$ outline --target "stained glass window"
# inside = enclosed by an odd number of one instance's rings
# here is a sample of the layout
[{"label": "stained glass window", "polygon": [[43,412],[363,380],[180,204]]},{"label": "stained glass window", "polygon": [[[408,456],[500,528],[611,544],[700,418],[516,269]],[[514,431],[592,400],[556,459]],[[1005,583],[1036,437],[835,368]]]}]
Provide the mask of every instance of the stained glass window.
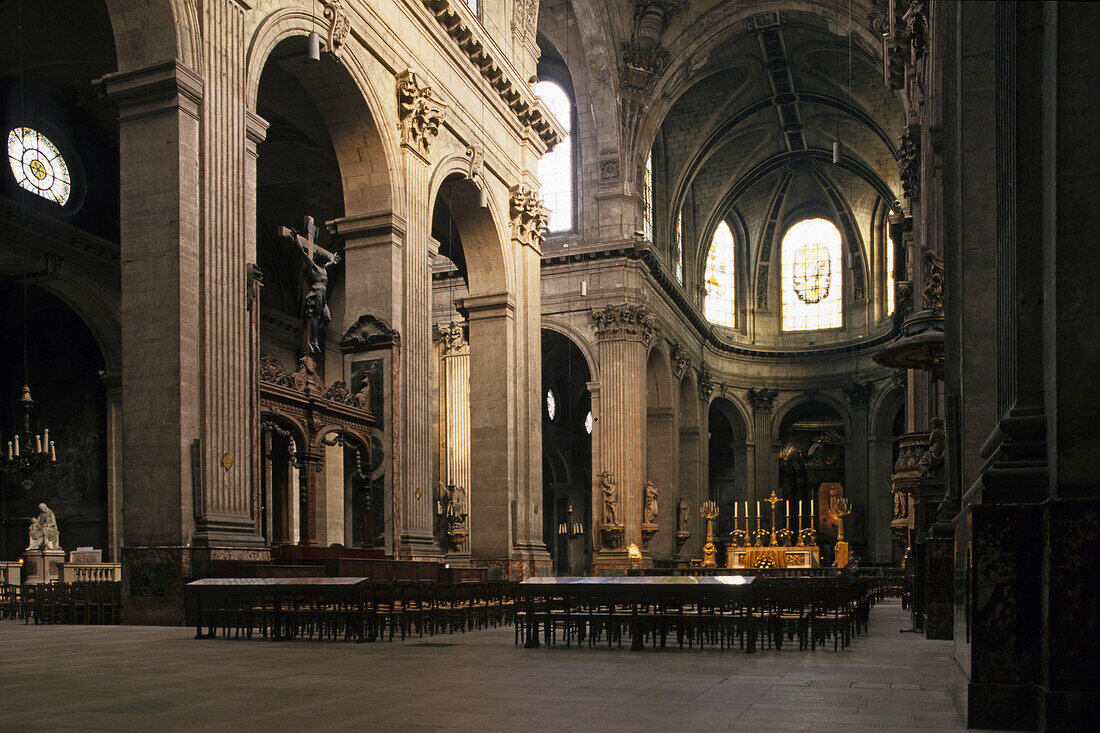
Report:
[{"label": "stained glass window", "polygon": [[552,421],[556,420],[557,414],[557,402],[556,397],[552,389],[548,389],[546,393],[546,406],[548,419]]},{"label": "stained glass window", "polygon": [[642,186],[641,192],[642,196],[643,231],[646,239],[652,241],[653,233],[653,225],[652,170],[652,153],[650,152],[647,156],[643,173]]},{"label": "stained glass window", "polygon": [[591,435],[593,430],[594,424],[594,420],[592,412],[588,410],[584,423],[585,430],[587,434]]},{"label": "stained glass window", "polygon": [[572,112],[572,103],[566,91],[554,81],[541,81],[536,84],[536,92],[568,134],[551,151],[543,156],[539,162],[538,175],[542,186],[541,193],[545,204],[550,211],[548,231],[566,231],[573,228],[573,158],[571,132]]},{"label": "stained glass window", "polygon": [[840,232],[832,223],[824,219],[805,219],[790,227],[782,241],[782,328],[786,331],[800,331],[842,327],[842,290],[843,276]]},{"label": "stained glass window", "polygon": [[727,223],[722,221],[714,233],[708,254],[705,275],[704,313],[708,320],[717,324],[731,327],[735,326],[735,259],[733,235]]},{"label": "stained glass window", "polygon": [[674,256],[676,277],[678,282],[683,283],[684,276],[683,271],[683,247],[682,224],[682,211],[678,213],[676,223]]},{"label": "stained glass window", "polygon": [[10,131],[7,139],[9,162],[17,183],[23,188],[63,206],[69,200],[71,183],[68,166],[55,145],[38,131],[27,127],[18,127]]}]

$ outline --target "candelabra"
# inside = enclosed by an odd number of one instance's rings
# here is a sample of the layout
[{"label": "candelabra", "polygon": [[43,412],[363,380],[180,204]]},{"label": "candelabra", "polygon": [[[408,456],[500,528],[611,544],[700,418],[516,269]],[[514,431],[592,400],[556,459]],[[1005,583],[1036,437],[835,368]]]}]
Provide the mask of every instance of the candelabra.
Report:
[{"label": "candelabra", "polygon": [[0,470],[11,472],[21,472],[26,478],[23,483],[25,489],[30,487],[29,476],[50,468],[56,461],[56,452],[54,442],[49,439],[49,430],[45,429],[42,434],[33,434],[30,425],[30,417],[35,405],[28,386],[24,384],[19,402],[24,412],[23,431],[14,435],[12,440],[8,442],[6,452],[0,455]]},{"label": "candelabra", "polygon": [[717,504],[712,500],[708,500],[703,502],[700,508],[700,516],[707,521],[707,528],[706,541],[703,547],[703,567],[716,567],[716,547],[713,541],[713,523],[719,512]]}]

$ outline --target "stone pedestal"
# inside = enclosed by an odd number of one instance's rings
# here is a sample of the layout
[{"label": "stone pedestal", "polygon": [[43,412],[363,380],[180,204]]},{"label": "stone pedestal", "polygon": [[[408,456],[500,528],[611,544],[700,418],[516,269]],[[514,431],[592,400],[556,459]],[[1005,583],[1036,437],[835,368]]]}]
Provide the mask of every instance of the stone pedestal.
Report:
[{"label": "stone pedestal", "polygon": [[25,583],[30,584],[36,584],[54,582],[60,579],[60,565],[65,559],[65,554],[63,550],[27,550],[24,555],[24,561]]}]

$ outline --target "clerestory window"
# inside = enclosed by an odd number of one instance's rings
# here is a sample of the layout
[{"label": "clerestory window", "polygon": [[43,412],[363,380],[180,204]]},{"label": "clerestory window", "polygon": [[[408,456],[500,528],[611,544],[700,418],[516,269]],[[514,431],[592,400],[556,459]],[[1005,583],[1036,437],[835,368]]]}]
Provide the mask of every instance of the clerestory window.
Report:
[{"label": "clerestory window", "polygon": [[714,232],[708,253],[704,281],[705,286],[704,311],[706,318],[713,323],[734,328],[736,318],[735,295],[735,255],[733,234],[727,223],[722,221]]},{"label": "clerestory window", "polygon": [[843,278],[841,236],[833,222],[819,218],[801,220],[789,228],[781,243],[782,259],[782,327],[783,331],[805,331],[842,327]]},{"label": "clerestory window", "polygon": [[573,229],[573,156],[571,132],[572,114],[572,102],[566,91],[554,81],[539,81],[536,85],[536,93],[568,134],[552,150],[543,156],[539,162],[538,173],[541,184],[541,195],[546,206],[550,210],[548,228],[550,232],[565,231]]}]

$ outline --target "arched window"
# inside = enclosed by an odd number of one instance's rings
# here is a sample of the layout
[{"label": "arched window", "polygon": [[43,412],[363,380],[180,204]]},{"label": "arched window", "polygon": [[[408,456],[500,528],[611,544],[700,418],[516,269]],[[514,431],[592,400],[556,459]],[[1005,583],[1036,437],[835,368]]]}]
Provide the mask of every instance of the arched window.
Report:
[{"label": "arched window", "polygon": [[716,324],[731,327],[735,326],[735,256],[733,235],[727,223],[722,221],[714,233],[708,255],[705,276],[704,312],[707,319]]},{"label": "arched window", "polygon": [[652,183],[652,151],[647,156],[643,173],[641,194],[642,198],[643,232],[646,239],[652,241],[653,233],[653,206]]},{"label": "arched window", "polygon": [[682,223],[682,209],[677,216],[675,233],[674,250],[675,272],[677,280],[682,284],[684,279],[684,269]]},{"label": "arched window", "polygon": [[539,81],[536,85],[536,93],[565,130],[567,134],[553,150],[543,156],[539,162],[538,173],[542,187],[541,194],[545,204],[550,211],[548,227],[550,232],[565,231],[573,229],[573,157],[571,133],[572,113],[572,102],[566,91],[554,81]]},{"label": "arched window", "polygon": [[887,314],[892,315],[895,308],[895,249],[894,244],[890,237],[884,237],[885,245],[886,292]]},{"label": "arched window", "polygon": [[800,221],[789,228],[782,241],[782,330],[787,331],[802,331],[836,328],[843,326],[842,307],[843,262],[841,248],[841,236],[835,225],[825,219],[815,218]]}]

